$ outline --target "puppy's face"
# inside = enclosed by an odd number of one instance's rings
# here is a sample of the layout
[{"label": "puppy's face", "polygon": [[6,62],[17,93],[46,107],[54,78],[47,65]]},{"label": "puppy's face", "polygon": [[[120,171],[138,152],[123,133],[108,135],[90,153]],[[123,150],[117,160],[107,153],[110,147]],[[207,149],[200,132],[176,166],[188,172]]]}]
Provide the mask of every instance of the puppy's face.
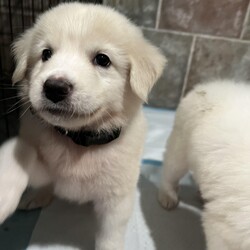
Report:
[{"label": "puppy's face", "polygon": [[[33,110],[48,123],[66,128],[75,129],[84,126],[91,126],[97,123],[101,128],[104,123],[121,123],[125,107],[134,99],[145,99],[149,90],[161,73],[165,60],[154,47],[146,42],[142,36],[140,31],[121,15],[107,8],[99,6],[78,4],[64,4],[49,11],[42,15],[35,26],[26,32],[14,45],[14,52],[17,62],[17,66],[13,76],[13,82],[22,81],[26,84],[21,93],[29,99]],[[146,58],[145,53],[151,54],[152,58]],[[120,127],[123,124],[115,124]]]},{"label": "puppy's face", "polygon": [[82,126],[98,120],[102,117],[112,116],[115,113],[121,113],[123,108],[124,95],[128,72],[128,58],[124,52],[107,41],[105,36],[100,34],[94,30],[77,30],[73,31],[63,30],[58,35],[57,32],[49,32],[43,29],[33,42],[31,53],[28,64],[30,64],[28,96],[34,110],[44,119],[52,124],[71,128]]}]

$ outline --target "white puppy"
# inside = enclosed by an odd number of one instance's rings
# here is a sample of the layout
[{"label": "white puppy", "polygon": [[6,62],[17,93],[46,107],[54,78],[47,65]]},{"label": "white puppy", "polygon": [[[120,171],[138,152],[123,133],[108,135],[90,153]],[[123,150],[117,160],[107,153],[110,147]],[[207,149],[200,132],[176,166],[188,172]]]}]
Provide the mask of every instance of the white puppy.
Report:
[{"label": "white puppy", "polygon": [[199,85],[182,100],[178,108],[174,127],[167,144],[167,150],[165,156],[163,175],[159,197],[161,203],[165,208],[170,209],[176,206],[178,202],[177,193],[178,180],[189,170],[193,171],[194,177],[198,184],[205,203],[204,211],[202,217],[207,243],[207,249],[212,250],[250,250],[250,204],[250,86],[243,83],[237,83],[230,81],[216,81],[211,83]]},{"label": "white puppy", "polygon": [[36,187],[52,186],[56,195],[80,203],[93,201],[100,223],[100,229],[96,237],[96,250],[122,250],[124,243],[124,233],[132,208],[134,192],[139,172],[140,159],[144,142],[145,126],[141,106],[151,88],[161,74],[165,64],[165,59],[156,48],[143,38],[142,32],[123,16],[109,8],[90,4],[71,3],[61,5],[48,11],[40,17],[35,25],[24,33],[15,43],[13,49],[17,65],[13,77],[13,83],[20,84],[22,101],[27,102],[22,117],[20,133],[18,137],[8,141],[0,149],[0,222],[4,221],[16,208],[23,192],[28,185]]}]

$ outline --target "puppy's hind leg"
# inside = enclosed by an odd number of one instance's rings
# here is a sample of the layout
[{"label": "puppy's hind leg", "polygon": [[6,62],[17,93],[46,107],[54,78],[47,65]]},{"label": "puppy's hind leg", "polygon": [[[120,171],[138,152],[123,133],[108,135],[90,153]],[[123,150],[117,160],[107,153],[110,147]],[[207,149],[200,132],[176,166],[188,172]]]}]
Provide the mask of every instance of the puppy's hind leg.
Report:
[{"label": "puppy's hind leg", "polygon": [[0,224],[10,215],[14,212],[17,207],[21,196],[28,184],[28,176],[27,169],[34,160],[36,156],[34,150],[28,145],[23,141],[17,138],[13,138],[2,145],[0,149]]},{"label": "puppy's hind leg", "polygon": [[170,210],[175,208],[178,204],[178,185],[179,181],[188,171],[186,162],[185,157],[184,145],[183,144],[182,139],[177,131],[173,130],[169,138],[167,145],[167,150],[164,156],[164,162],[163,166],[161,179],[160,188],[158,196],[159,201],[164,208]]},{"label": "puppy's hind leg", "polygon": [[[206,240],[206,249],[209,250],[235,250],[242,249],[239,245],[237,246],[230,244],[226,243],[222,236],[223,236],[230,226],[225,224],[224,226],[223,221],[224,220],[221,220],[216,217],[215,217],[205,209],[202,215],[203,226],[205,234]],[[225,231],[223,230],[225,227]]]}]

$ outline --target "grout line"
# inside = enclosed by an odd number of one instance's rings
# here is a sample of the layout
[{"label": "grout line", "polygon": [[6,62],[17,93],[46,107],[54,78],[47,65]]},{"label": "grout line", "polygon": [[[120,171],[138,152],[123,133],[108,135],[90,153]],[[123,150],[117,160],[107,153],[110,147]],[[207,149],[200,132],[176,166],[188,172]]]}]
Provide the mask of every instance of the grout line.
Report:
[{"label": "grout line", "polygon": [[187,65],[186,73],[184,79],[181,95],[180,99],[182,99],[184,96],[186,88],[188,83],[188,79],[191,67],[193,57],[196,41],[196,36],[194,36],[192,42],[190,50],[190,52]]},{"label": "grout line", "polygon": [[[190,33],[181,31],[177,31],[165,29],[158,29],[157,28],[157,32],[166,33],[181,35],[186,36],[194,36],[207,39],[216,40],[214,39],[220,40],[233,42],[237,42],[247,44],[249,44],[250,42],[249,40],[241,40],[238,38],[231,38],[219,36],[210,35],[197,33]],[[143,27],[145,29],[149,30],[156,31],[156,29],[155,28]]]},{"label": "grout line", "polygon": [[156,16],[156,20],[155,29],[159,29],[160,17],[161,16],[162,2],[164,0],[159,0],[158,2],[158,6]]},{"label": "grout line", "polygon": [[240,39],[243,39],[243,37],[245,33],[246,29],[245,29],[247,25],[247,21],[249,20],[250,8],[250,3],[249,1],[246,14],[243,22],[242,29],[240,35]]}]

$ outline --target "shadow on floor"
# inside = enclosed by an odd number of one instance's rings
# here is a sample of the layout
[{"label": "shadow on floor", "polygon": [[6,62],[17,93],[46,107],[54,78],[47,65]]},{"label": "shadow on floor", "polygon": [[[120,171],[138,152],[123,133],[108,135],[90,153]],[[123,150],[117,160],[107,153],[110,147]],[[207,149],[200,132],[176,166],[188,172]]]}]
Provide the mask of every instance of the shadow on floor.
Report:
[{"label": "shadow on floor", "polygon": [[[143,176],[141,176],[138,186],[140,191],[140,201],[144,218],[147,225],[151,233],[151,236],[154,242],[155,248],[149,250],[201,250],[205,249],[204,237],[202,231],[200,217],[200,211],[201,205],[200,201],[197,197],[197,189],[191,185],[181,187],[181,198],[185,206],[179,206],[176,210],[169,212],[161,208],[157,200],[157,189],[155,185]],[[96,229],[96,221],[92,204],[87,204],[83,206],[79,206],[65,202],[60,200],[56,200],[47,208],[42,211],[40,217],[39,222],[35,228],[31,239],[32,245],[28,250],[49,249],[57,249],[66,250],[69,245],[68,249],[87,250],[94,250],[94,237]],[[11,248],[8,246],[2,248],[2,242],[0,242],[0,249],[11,250],[19,250],[22,248]],[[13,244],[17,243],[14,233],[12,237]],[[21,220],[19,227],[26,225]]]},{"label": "shadow on floor", "polygon": [[[157,190],[156,186],[144,177],[142,176],[139,182],[139,186],[141,193],[141,205],[145,220],[149,228],[157,250],[205,250],[205,241],[201,225],[199,209],[202,205],[197,198],[197,188],[190,186],[181,187],[180,194],[181,199],[187,206],[180,206],[175,210],[171,211],[167,211],[160,206],[157,200]],[[193,211],[192,206],[196,206]]]}]

